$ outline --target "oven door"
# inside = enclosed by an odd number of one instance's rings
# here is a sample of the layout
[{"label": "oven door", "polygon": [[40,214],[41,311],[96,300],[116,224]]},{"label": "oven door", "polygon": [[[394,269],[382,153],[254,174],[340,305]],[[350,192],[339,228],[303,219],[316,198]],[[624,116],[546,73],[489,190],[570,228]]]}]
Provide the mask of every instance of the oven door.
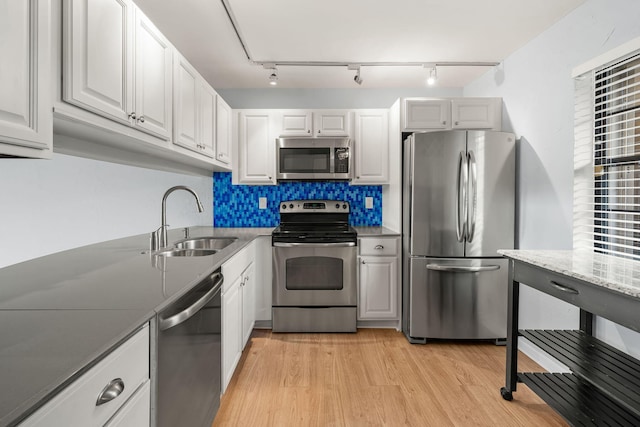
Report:
[{"label": "oven door", "polygon": [[357,250],[354,242],[332,243],[281,243],[273,242],[273,306],[307,307],[318,306],[355,306],[357,301],[356,278],[356,264]]}]

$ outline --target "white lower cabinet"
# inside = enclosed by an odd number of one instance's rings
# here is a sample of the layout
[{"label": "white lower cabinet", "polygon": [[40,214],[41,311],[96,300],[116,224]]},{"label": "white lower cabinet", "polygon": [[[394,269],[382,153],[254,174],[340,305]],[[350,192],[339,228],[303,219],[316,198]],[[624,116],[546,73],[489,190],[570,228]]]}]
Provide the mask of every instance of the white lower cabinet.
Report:
[{"label": "white lower cabinet", "polygon": [[221,266],[224,279],[222,297],[222,393],[226,390],[241,357],[242,352],[249,338],[255,322],[255,292],[256,282],[254,272],[255,245],[253,241]]},{"label": "white lower cabinet", "polygon": [[359,241],[360,255],[359,259],[358,308],[358,320],[399,320],[400,316],[400,279],[399,238],[395,237],[384,238],[380,237],[361,237]]},{"label": "white lower cabinet", "polygon": [[[36,427],[101,426],[111,420],[113,426],[148,426],[150,413],[149,386],[149,328],[146,324],[142,329],[117,348],[20,424],[21,427]],[[100,396],[112,396],[102,404],[98,404]],[[132,422],[139,419],[143,422]]]}]

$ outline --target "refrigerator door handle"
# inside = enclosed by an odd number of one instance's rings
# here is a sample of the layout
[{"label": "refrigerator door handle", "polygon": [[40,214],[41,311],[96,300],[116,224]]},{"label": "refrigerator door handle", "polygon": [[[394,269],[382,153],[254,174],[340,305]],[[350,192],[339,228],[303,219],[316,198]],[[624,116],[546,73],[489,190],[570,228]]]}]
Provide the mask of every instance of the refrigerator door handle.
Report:
[{"label": "refrigerator door handle", "polygon": [[465,266],[457,266],[434,264],[427,264],[426,267],[429,270],[448,272],[465,273],[471,273],[489,271],[494,271],[500,269],[500,265],[491,265],[471,267]]},{"label": "refrigerator door handle", "polygon": [[457,179],[456,210],[456,234],[458,242],[463,242],[466,234],[467,212],[467,197],[468,175],[467,157],[465,152],[461,151],[459,155]]},{"label": "refrigerator door handle", "polygon": [[467,157],[470,178],[471,178],[470,182],[471,186],[470,193],[468,199],[468,207],[467,230],[466,239],[468,243],[472,243],[475,231],[477,210],[477,168],[475,155],[472,150],[469,150]]}]

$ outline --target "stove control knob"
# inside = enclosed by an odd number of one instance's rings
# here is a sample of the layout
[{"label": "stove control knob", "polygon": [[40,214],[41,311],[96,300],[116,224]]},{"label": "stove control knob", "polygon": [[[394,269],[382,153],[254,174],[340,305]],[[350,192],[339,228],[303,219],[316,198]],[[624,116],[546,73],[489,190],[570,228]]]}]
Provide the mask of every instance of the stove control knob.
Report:
[{"label": "stove control knob", "polygon": [[289,204],[289,208],[293,209],[294,205],[293,204]]},{"label": "stove control knob", "polygon": [[282,207],[282,209],[286,209],[287,208],[286,204],[283,204]]},{"label": "stove control knob", "polygon": [[343,209],[347,209],[347,205],[345,204],[342,205]]},{"label": "stove control knob", "polygon": [[336,209],[339,209],[340,205],[338,204],[335,205]]}]

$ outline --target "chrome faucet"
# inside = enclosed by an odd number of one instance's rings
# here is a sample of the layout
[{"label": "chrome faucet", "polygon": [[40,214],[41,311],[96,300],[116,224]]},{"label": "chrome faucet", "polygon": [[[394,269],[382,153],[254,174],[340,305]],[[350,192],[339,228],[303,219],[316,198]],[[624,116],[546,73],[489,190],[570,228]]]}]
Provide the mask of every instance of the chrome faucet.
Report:
[{"label": "chrome faucet", "polygon": [[188,187],[180,185],[169,188],[165,193],[162,200],[162,211],[161,226],[155,231],[151,233],[151,250],[154,251],[165,248],[167,245],[167,229],[168,225],[166,223],[166,202],[167,198],[173,191],[180,190],[184,190],[190,192],[195,197],[197,204],[198,212],[203,212],[204,209],[195,191]]}]

